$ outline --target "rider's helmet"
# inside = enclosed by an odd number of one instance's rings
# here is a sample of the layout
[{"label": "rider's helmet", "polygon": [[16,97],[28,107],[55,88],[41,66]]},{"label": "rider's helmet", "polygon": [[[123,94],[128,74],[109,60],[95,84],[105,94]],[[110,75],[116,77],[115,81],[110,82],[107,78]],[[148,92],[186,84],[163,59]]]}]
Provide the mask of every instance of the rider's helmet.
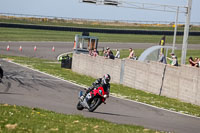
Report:
[{"label": "rider's helmet", "polygon": [[105,74],[102,79],[102,80],[104,84],[108,84],[109,83],[111,78],[109,74]]}]

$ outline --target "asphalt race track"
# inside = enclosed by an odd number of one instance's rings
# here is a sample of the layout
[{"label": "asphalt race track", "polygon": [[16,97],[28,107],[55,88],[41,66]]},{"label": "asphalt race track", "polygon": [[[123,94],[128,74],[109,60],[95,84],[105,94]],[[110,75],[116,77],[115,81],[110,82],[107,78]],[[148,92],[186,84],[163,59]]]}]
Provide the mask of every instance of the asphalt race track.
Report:
[{"label": "asphalt race track", "polygon": [[[0,63],[4,70],[4,74],[3,83],[0,83],[0,103],[4,103],[20,105],[31,107],[37,107],[54,111],[62,113],[71,114],[79,114],[83,115],[87,117],[94,117],[107,120],[112,122],[119,123],[128,124],[141,125],[147,128],[157,129],[164,131],[172,131],[180,133],[199,133],[200,129],[199,122],[200,124],[200,118],[197,118],[163,110],[131,101],[119,99],[120,98],[111,97],[107,100],[107,104],[101,106],[93,113],[88,112],[87,110],[79,111],[75,108],[78,101],[77,97],[79,92],[82,88],[74,84],[44,74],[18,65],[11,62],[0,59]],[[55,52],[51,51],[51,49],[53,42],[49,43],[42,42],[43,48],[45,51],[41,52],[42,48],[37,50],[38,54],[34,55],[34,51],[25,44],[22,47],[24,48],[22,52],[18,51],[18,45],[11,47],[10,51],[5,51],[1,46],[0,54],[4,54],[37,57],[41,58],[54,59],[56,58],[56,56],[64,52],[68,52],[72,50],[69,46],[64,50],[63,42],[58,43],[55,47]],[[62,45],[62,48],[58,48],[58,44]],[[31,42],[34,47],[35,43]]]},{"label": "asphalt race track", "polygon": [[[23,56],[34,57],[48,59],[56,59],[57,56],[63,53],[70,52],[73,50],[73,42],[1,42],[0,40],[0,54],[6,55]],[[152,46],[159,45],[157,44],[139,43],[113,43],[99,42],[99,50],[102,50],[104,46],[104,48],[109,47],[112,49],[127,49],[131,48],[136,49],[144,49],[148,48]],[[200,45],[198,44],[189,44],[188,47],[188,49],[200,49]],[[177,49],[181,49],[182,47],[182,45],[176,45]],[[6,49],[9,44],[10,49],[8,52]],[[19,51],[19,47],[22,46],[22,51]],[[34,51],[34,47],[36,46],[37,47],[37,51]],[[55,49],[55,52],[52,51],[53,45]],[[128,52],[127,55],[128,57]]]}]

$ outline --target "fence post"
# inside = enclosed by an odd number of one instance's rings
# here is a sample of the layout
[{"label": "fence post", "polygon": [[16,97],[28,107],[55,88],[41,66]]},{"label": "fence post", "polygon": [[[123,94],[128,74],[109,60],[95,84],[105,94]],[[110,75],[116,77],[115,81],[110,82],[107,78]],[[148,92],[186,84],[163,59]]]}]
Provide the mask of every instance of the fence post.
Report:
[{"label": "fence post", "polygon": [[161,86],[159,94],[160,97],[162,92],[163,86],[165,75],[167,65],[165,65],[163,72],[162,79]]},{"label": "fence post", "polygon": [[120,84],[123,84],[124,70],[125,64],[125,60],[122,59],[121,61],[121,65],[120,76]]}]

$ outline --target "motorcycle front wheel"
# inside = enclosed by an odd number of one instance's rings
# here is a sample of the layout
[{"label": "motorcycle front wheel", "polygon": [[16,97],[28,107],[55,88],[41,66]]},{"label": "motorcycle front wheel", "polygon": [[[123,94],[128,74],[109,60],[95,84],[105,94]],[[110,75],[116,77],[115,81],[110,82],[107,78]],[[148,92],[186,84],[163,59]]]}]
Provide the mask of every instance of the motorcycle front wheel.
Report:
[{"label": "motorcycle front wheel", "polygon": [[100,97],[94,97],[92,100],[91,98],[90,105],[89,104],[90,108],[88,110],[91,112],[93,112],[102,102]]}]

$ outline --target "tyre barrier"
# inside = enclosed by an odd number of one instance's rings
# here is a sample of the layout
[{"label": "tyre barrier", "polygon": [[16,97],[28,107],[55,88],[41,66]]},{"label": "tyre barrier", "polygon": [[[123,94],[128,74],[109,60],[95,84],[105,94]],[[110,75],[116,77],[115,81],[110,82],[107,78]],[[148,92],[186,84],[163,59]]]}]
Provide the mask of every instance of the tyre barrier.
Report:
[{"label": "tyre barrier", "polygon": [[[16,24],[4,23],[0,23],[0,27],[15,28],[33,29],[50,30],[63,31],[80,32],[90,32],[101,33],[118,34],[135,34],[152,35],[174,35],[174,31],[166,31],[146,30],[132,30],[114,29],[108,29],[90,28],[86,28],[72,27],[54,26],[37,25],[27,24]],[[192,36],[200,36],[200,32],[189,32],[189,35]],[[181,36],[185,33],[181,31],[178,31],[177,34],[179,36]]]}]

